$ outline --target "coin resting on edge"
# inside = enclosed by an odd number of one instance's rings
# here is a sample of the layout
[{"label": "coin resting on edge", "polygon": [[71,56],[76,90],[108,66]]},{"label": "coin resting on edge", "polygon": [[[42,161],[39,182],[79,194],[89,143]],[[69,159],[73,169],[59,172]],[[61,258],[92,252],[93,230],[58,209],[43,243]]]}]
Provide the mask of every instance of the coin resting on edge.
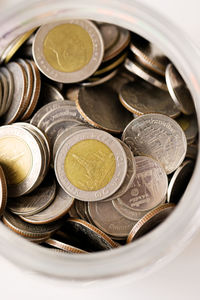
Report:
[{"label": "coin resting on edge", "polygon": [[177,123],[176,121],[172,119],[165,115],[152,113],[153,114],[147,114],[140,116],[132,121],[125,129],[122,136],[122,140],[130,147],[135,155],[142,155],[149,156],[153,158],[159,162],[164,168],[167,174],[169,174],[176,170],[183,161],[186,153],[187,147],[187,143],[185,135],[181,127]]},{"label": "coin resting on edge", "polygon": [[87,252],[83,250],[78,248],[64,243],[54,239],[49,239],[45,241],[45,243],[54,247],[62,250],[68,253],[77,253],[81,254],[83,253],[87,253]]},{"label": "coin resting on edge", "polygon": [[81,81],[87,78],[97,70],[102,60],[104,52],[103,39],[98,29],[92,22],[85,20],[66,20],[41,26],[37,32],[33,44],[33,56],[40,71],[53,80],[65,83],[71,83]]},{"label": "coin resting on edge", "polygon": [[127,159],[123,148],[118,141],[109,134],[100,130],[94,129],[83,129],[72,134],[61,144],[55,156],[54,165],[56,176],[59,183],[66,192],[77,199],[85,201],[95,201],[107,198],[115,192],[120,187],[124,180],[127,172]]}]

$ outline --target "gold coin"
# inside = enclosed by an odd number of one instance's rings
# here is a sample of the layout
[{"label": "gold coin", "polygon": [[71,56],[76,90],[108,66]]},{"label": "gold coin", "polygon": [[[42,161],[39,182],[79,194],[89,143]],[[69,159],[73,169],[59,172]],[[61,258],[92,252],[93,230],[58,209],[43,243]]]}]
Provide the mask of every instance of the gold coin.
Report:
[{"label": "gold coin", "polygon": [[64,166],[65,172],[67,177],[71,183],[79,189],[86,191],[96,191],[102,188],[108,184],[112,178],[115,172],[116,167],[116,163],[114,155],[112,151],[103,143],[97,140],[84,140],[77,143],[71,147],[66,156]]}]

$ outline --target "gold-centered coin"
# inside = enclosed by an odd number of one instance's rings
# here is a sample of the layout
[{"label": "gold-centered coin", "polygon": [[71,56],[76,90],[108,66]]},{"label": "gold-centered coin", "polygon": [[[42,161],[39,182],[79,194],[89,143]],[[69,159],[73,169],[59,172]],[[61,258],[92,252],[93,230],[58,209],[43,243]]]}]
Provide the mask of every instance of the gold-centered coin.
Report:
[{"label": "gold-centered coin", "polygon": [[9,137],[1,138],[0,141],[0,163],[4,169],[8,185],[9,184],[17,184],[21,182],[26,178],[30,171],[32,166],[32,156],[31,151],[28,145],[21,139],[17,137],[13,136],[14,137],[10,136]]},{"label": "gold-centered coin", "polygon": [[68,23],[59,25],[49,31],[44,41],[43,51],[46,59],[51,66],[57,70],[63,72],[73,72],[77,71],[81,69],[88,64],[92,57],[93,51],[93,44],[91,39],[87,31],[77,24],[72,24]]},{"label": "gold-centered coin", "polygon": [[116,167],[116,163],[114,155],[112,151],[103,143],[97,140],[83,140],[72,146],[66,156],[64,166],[65,172],[67,177],[71,183],[79,189],[87,191],[94,191],[98,190],[102,188],[108,184],[112,178],[115,172]]}]

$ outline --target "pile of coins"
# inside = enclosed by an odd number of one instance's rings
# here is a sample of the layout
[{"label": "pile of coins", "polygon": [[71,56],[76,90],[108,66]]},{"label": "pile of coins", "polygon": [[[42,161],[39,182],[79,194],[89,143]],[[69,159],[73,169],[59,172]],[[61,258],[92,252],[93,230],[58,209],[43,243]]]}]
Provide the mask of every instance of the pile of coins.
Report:
[{"label": "pile of coins", "polygon": [[0,113],[2,117],[0,131],[0,177],[1,189],[0,213],[3,223],[15,232],[30,241],[52,250],[71,253],[85,253],[111,249],[132,242],[150,232],[168,217],[181,199],[193,173],[198,149],[197,144],[198,126],[192,97],[183,79],[167,57],[153,44],[134,33],[111,24],[94,22],[86,20],[64,20],[36,28],[16,38],[1,55],[0,80]]}]

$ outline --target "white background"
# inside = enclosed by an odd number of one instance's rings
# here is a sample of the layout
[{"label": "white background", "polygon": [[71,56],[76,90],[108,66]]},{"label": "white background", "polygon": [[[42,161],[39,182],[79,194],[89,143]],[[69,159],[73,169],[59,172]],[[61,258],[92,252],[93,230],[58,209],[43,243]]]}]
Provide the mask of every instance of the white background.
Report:
[{"label": "white background", "polygon": [[[45,278],[38,277],[37,275],[19,269],[0,256],[0,299],[11,300],[9,299],[23,300],[27,299],[31,300],[40,299],[48,300],[55,299],[85,299],[89,300],[108,299],[136,299],[141,300],[146,299],[151,300],[164,299],[177,300],[200,299],[200,282],[199,278],[200,266],[200,232],[189,246],[184,250],[182,254],[165,267],[153,274],[139,281],[115,286],[105,287],[91,284],[83,287],[71,286],[67,283]],[[200,10],[200,2],[197,0],[169,0],[165,1],[161,0],[139,0],[145,3],[166,15],[167,17],[175,22],[192,37],[194,41],[200,45],[200,20],[199,16]],[[5,8],[21,2],[18,0],[0,0],[0,9]]]}]

